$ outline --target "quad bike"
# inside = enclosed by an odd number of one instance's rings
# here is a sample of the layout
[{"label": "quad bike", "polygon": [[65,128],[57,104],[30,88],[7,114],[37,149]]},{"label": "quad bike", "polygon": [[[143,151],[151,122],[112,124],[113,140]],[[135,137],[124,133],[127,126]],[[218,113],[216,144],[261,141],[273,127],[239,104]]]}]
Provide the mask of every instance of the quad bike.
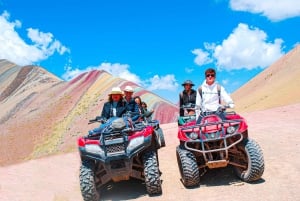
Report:
[{"label": "quad bike", "polygon": [[78,139],[78,146],[81,159],[80,175],[79,177],[82,196],[85,201],[98,201],[100,197],[99,188],[111,181],[117,182],[134,178],[145,181],[146,189],[149,195],[162,193],[160,177],[161,173],[159,169],[158,154],[157,150],[163,146],[161,136],[163,137],[163,133],[159,125],[158,121],[151,121],[146,124],[143,122],[132,122],[130,115],[126,114],[121,118],[112,118],[108,120],[97,118],[89,121],[89,123],[100,122],[102,124],[97,132],[89,132],[89,134]]},{"label": "quad bike", "polygon": [[[262,151],[258,143],[248,136],[248,127],[244,118],[234,112],[228,112],[224,111],[229,107],[228,106],[222,107],[215,112],[201,112],[201,120],[198,124],[195,115],[190,115],[183,118],[187,121],[183,124],[178,126],[178,138],[180,143],[176,150],[177,161],[181,176],[181,179],[185,187],[199,186],[200,182],[200,177],[204,175],[207,169],[221,168],[226,167],[229,165],[233,166],[236,174],[242,181],[249,182],[255,181],[260,179],[264,171],[264,160]],[[221,119],[222,113],[225,118]]]}]

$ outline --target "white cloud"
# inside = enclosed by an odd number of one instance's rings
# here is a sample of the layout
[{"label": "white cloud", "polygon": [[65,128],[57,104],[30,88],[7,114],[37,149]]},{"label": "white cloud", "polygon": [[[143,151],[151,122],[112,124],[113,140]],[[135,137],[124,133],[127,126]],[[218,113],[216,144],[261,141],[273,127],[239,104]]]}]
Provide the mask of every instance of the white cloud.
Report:
[{"label": "white cloud", "polygon": [[195,57],[194,62],[198,65],[204,65],[212,62],[212,60],[209,56],[209,53],[205,51],[204,51],[201,49],[195,49],[191,52],[196,55],[196,59]]},{"label": "white cloud", "polygon": [[185,72],[189,74],[193,72],[194,70],[194,68],[190,68],[186,67],[185,70]]},{"label": "white cloud", "polygon": [[278,21],[283,20],[289,18],[300,16],[300,1],[298,0],[230,0],[230,5],[231,9],[238,11],[244,11],[253,13],[257,14],[261,14],[266,17],[272,21]]},{"label": "white cloud", "polygon": [[0,17],[0,42],[1,46],[0,51],[0,59],[6,59],[19,65],[27,65],[39,62],[46,59],[51,56],[56,52],[61,55],[70,50],[57,40],[56,40],[51,33],[45,33],[41,32],[37,29],[27,28],[27,34],[28,38],[32,41],[32,44],[28,44],[21,38],[16,30],[17,28],[21,28],[21,23],[19,20],[13,21],[15,22],[9,20],[10,14],[5,10]]},{"label": "white cloud", "polygon": [[229,79],[224,79],[220,82],[224,85],[227,85],[229,83]]},{"label": "white cloud", "polygon": [[63,75],[62,78],[66,80],[69,80],[85,72],[87,72],[93,70],[104,70],[116,77],[120,77],[121,78],[135,83],[151,91],[154,90],[176,90],[176,89],[178,85],[174,76],[175,75],[170,75],[162,76],[156,75],[149,79],[145,81],[142,81],[139,76],[129,71],[129,65],[125,64],[113,63],[115,64],[107,63],[103,63],[98,66],[92,66],[88,67],[85,69],[81,70],[77,68],[73,70],[70,66],[66,67],[66,71]]},{"label": "white cloud", "polygon": [[142,82],[139,77],[135,74],[131,73],[129,70],[129,65],[125,64],[115,63],[114,64],[108,63],[102,63],[98,66],[91,66],[81,70],[77,68],[75,69],[71,69],[73,68],[69,66],[65,69],[66,71],[62,76],[63,79],[68,80],[72,79],[77,76],[85,72],[87,72],[93,70],[104,70],[113,75],[114,76],[122,78],[133,82],[139,84],[143,83]]},{"label": "white cloud", "polygon": [[178,85],[177,81],[176,80],[174,75],[173,74],[169,74],[165,76],[162,76],[156,75],[149,79],[150,84],[151,85],[146,88],[151,91],[156,90],[168,90],[175,91],[177,89]]},{"label": "white cloud", "polygon": [[[273,43],[267,41],[267,34],[263,31],[257,28],[251,28],[246,24],[240,23],[232,32],[227,39],[223,40],[222,44],[218,45],[212,44],[204,44],[207,49],[207,53],[212,52],[212,54],[206,57],[212,57],[216,62],[218,68],[230,70],[247,68],[245,69],[251,69],[259,67],[264,68],[270,65],[284,54],[282,50],[282,46],[283,40],[276,38]],[[212,46],[214,48],[212,51]]]},{"label": "white cloud", "polygon": [[275,39],[273,43],[267,41],[267,34],[263,31],[256,28],[249,28],[248,25],[240,23],[237,28],[234,29],[232,34],[228,38],[223,41],[221,45],[217,45],[214,51],[213,57],[217,60],[217,65],[219,68],[234,69],[241,69],[243,68],[250,69],[258,67],[264,68],[270,65],[284,54],[281,49],[283,41],[282,39]]}]

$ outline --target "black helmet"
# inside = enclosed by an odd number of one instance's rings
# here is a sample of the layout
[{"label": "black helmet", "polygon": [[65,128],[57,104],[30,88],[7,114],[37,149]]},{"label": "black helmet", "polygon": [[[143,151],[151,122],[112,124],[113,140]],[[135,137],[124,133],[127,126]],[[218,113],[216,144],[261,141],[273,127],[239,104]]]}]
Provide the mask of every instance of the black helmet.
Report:
[{"label": "black helmet", "polygon": [[191,84],[189,85],[194,86],[193,82],[191,80],[187,80],[181,85],[184,86],[187,84]]}]

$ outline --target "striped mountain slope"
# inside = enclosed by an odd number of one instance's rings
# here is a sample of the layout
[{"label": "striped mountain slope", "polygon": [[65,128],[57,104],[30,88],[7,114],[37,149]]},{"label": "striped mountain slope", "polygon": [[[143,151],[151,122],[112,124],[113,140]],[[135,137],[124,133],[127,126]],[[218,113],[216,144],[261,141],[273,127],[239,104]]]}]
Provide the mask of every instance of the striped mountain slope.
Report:
[{"label": "striped mountain slope", "polygon": [[34,66],[18,66],[6,60],[0,60],[0,140],[1,144],[0,149],[0,165],[4,165],[11,164],[25,160],[62,152],[67,152],[76,150],[76,140],[78,136],[86,134],[87,131],[99,125],[88,125],[88,120],[100,114],[103,104],[107,99],[112,87],[119,86],[122,90],[127,85],[131,85],[135,90],[135,95],[140,95],[143,100],[146,101],[149,107],[155,110],[153,118],[158,119],[162,124],[176,121],[178,113],[177,107],[173,104],[131,82],[115,77],[104,71],[95,70],[88,72],[82,74],[72,80],[67,82],[60,79],[40,67]]}]

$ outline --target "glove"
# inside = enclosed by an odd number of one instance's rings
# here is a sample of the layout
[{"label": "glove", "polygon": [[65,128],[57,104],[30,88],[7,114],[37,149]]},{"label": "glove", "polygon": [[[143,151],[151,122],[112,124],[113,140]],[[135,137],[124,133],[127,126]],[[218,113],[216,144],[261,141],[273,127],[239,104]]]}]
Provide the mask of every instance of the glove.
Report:
[{"label": "glove", "polygon": [[102,116],[96,116],[96,118],[95,118],[97,121],[102,120]]},{"label": "glove", "polygon": [[101,116],[96,116],[96,120],[102,122],[102,123],[106,121],[106,118]]},{"label": "glove", "polygon": [[229,108],[234,108],[235,104],[234,106],[234,103],[230,103],[229,105],[228,103]]},{"label": "glove", "polygon": [[217,111],[215,112],[220,113],[226,110],[226,107],[224,105],[220,105],[217,110]]}]

